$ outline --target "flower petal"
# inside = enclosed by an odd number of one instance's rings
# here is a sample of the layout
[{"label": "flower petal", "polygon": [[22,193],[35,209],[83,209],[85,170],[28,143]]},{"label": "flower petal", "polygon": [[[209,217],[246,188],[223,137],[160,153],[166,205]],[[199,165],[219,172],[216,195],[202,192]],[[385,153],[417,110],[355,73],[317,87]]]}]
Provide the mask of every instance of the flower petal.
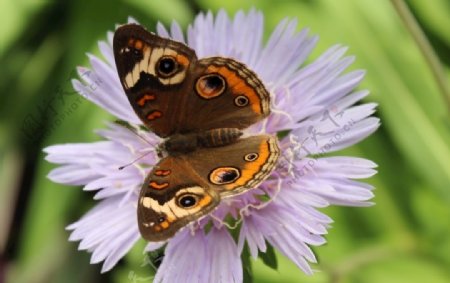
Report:
[{"label": "flower petal", "polygon": [[205,248],[206,244],[206,237],[202,232],[196,233],[193,235],[186,229],[177,234],[169,241],[165,250],[165,256],[155,276],[154,283],[187,282],[208,282],[209,273],[211,267],[211,263],[207,249]]},{"label": "flower petal", "polygon": [[[68,230],[73,230],[69,239],[73,241],[81,240],[79,247],[80,250],[85,250],[92,251],[91,263],[96,263],[104,261],[102,272],[108,271],[127,253],[140,237],[137,222],[135,205],[130,201],[127,205],[119,206],[121,198],[116,197],[111,197],[99,203],[80,220],[67,227]],[[138,200],[134,197],[134,204]]]},{"label": "flower petal", "polygon": [[242,282],[243,277],[241,260],[235,243],[231,236],[226,229],[219,229],[213,228],[206,237],[202,231],[198,232],[193,235],[186,230],[177,234],[174,239],[170,240],[167,246],[164,259],[160,267],[157,272],[154,282],[221,282],[225,283]]},{"label": "flower petal", "polygon": [[112,65],[108,65],[93,55],[89,55],[92,70],[82,67],[78,67],[78,71],[79,77],[83,80],[84,84],[78,80],[72,80],[72,84],[75,90],[81,94],[81,95],[109,112],[118,118],[134,124],[140,124],[142,123],[134,112],[120,83],[115,67],[115,63]]},{"label": "flower petal", "polygon": [[[312,274],[312,271],[307,261],[316,262],[315,256],[307,245],[307,242],[317,245],[323,244],[325,241],[321,236],[312,234],[302,227],[301,222],[295,210],[290,210],[272,203],[271,205],[250,214],[243,222],[243,226],[246,226],[245,231],[246,234],[241,237],[246,239],[250,246],[259,246],[256,242],[251,243],[252,239],[264,236],[267,241],[295,263],[298,267],[308,274]],[[255,237],[254,235],[259,235]]]},{"label": "flower petal", "polygon": [[234,282],[238,283],[243,281],[243,272],[241,259],[236,244],[230,234],[226,229],[219,229],[213,228],[207,236],[207,243],[206,250],[210,251],[209,259],[211,263],[210,279],[206,282],[224,282],[222,283],[230,282],[230,283]]}]

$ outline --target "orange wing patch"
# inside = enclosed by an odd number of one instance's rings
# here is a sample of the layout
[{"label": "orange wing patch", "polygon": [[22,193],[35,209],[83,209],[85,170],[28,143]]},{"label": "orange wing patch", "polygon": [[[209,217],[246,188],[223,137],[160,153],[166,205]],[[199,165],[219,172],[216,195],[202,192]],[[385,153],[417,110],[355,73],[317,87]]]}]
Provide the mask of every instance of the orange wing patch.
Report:
[{"label": "orange wing patch", "polygon": [[170,227],[171,223],[175,220],[173,219],[168,219],[168,218],[158,224],[154,225],[153,228],[154,231],[159,232],[162,230],[164,230]]},{"label": "orange wing patch", "polygon": [[176,60],[179,64],[185,66],[183,67],[187,67],[188,66],[190,62],[188,58],[186,56],[179,54],[176,55]]},{"label": "orange wing patch", "polygon": [[128,47],[138,49],[136,50],[141,50],[143,49],[145,45],[141,40],[131,37],[130,37],[128,41]]},{"label": "orange wing patch", "polygon": [[156,190],[160,190],[164,189],[169,186],[169,183],[167,182],[161,183],[161,184],[154,181],[152,181],[149,183],[149,187]]},{"label": "orange wing patch", "polygon": [[260,99],[254,88],[249,85],[243,77],[239,76],[239,71],[232,70],[226,66],[217,67],[217,66],[212,65],[207,68],[207,73],[217,73],[221,75],[226,80],[228,88],[230,89],[234,99],[239,96],[244,96],[249,99],[249,103],[252,108],[252,110],[258,114],[262,114],[262,110],[260,104]]},{"label": "orange wing patch", "polygon": [[147,119],[151,121],[152,120],[154,120],[158,118],[162,117],[162,112],[156,110],[154,111],[153,111],[147,115]]},{"label": "orange wing patch", "polygon": [[139,106],[143,107],[147,101],[150,101],[155,99],[155,95],[150,94],[146,94],[138,100],[137,103]]},{"label": "orange wing patch", "polygon": [[241,188],[251,188],[259,184],[265,179],[275,166],[279,156],[279,151],[275,137],[271,137],[268,139],[262,140],[259,146],[257,157],[252,161],[245,164],[241,170],[241,175],[235,182],[228,184],[224,186],[227,191],[231,191],[238,190]]},{"label": "orange wing patch", "polygon": [[171,171],[172,170],[157,170],[153,173],[157,176],[166,176],[170,175]]}]

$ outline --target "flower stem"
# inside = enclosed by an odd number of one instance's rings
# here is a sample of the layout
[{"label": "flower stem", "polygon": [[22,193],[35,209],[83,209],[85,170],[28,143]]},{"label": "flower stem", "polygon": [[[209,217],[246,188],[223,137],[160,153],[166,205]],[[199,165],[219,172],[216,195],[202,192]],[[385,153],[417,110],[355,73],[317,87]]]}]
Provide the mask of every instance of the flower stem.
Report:
[{"label": "flower stem", "polygon": [[391,0],[394,7],[418,46],[431,70],[435,79],[437,83],[443,98],[447,105],[448,111],[450,114],[450,90],[445,77],[444,71],[439,59],[429,41],[405,2],[404,0]]}]

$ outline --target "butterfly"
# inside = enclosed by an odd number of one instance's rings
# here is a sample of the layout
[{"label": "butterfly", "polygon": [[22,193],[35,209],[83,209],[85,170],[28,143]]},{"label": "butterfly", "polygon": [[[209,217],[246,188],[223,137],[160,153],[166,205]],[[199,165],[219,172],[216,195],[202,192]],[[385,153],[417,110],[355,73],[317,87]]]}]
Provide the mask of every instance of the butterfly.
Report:
[{"label": "butterfly", "polygon": [[194,50],[180,42],[157,36],[138,24],[128,24],[118,27],[114,34],[113,45],[114,55],[119,78],[130,103],[136,114],[147,128],[164,140],[159,147],[164,154],[145,179],[139,195],[137,211],[139,230],[144,239],[151,241],[164,241],[170,238],[189,223],[198,220],[212,212],[221,203],[222,199],[238,195],[254,188],[267,178],[276,165],[280,152],[276,136],[266,135],[259,135],[242,138],[242,130],[267,117],[270,112],[270,95],[256,74],[243,64],[231,58],[217,57],[198,59]]}]

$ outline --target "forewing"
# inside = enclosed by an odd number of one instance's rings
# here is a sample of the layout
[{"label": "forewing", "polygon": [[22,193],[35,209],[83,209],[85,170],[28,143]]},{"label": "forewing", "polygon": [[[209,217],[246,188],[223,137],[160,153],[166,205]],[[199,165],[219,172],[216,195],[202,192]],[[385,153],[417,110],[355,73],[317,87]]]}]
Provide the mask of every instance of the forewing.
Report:
[{"label": "forewing", "polygon": [[191,70],[196,63],[197,59],[194,51],[182,43],[160,37],[145,30],[142,26],[134,24],[127,24],[118,28],[114,35],[113,46],[116,65],[120,81],[135,112],[146,126],[160,136],[165,137],[174,134],[182,105],[179,105],[190,92],[186,90],[192,84],[190,77]]}]

